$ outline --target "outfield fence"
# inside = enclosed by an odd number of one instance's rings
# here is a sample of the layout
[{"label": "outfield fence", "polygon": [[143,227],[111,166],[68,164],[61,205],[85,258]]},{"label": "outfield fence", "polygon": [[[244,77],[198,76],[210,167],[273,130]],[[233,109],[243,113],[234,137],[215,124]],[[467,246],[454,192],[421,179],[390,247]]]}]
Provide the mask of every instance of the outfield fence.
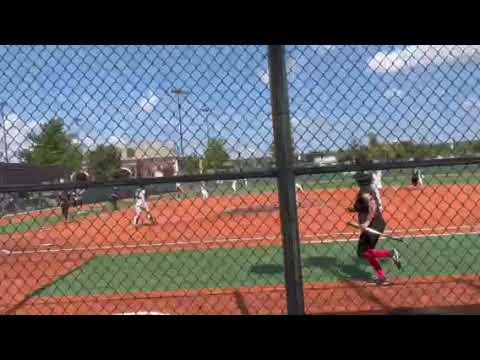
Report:
[{"label": "outfield fence", "polygon": [[[480,47],[471,45],[371,46],[336,45],[200,46],[19,46],[0,46],[1,169],[13,171],[0,186],[0,314],[293,314],[390,313],[402,310],[447,312],[457,310],[476,312],[480,303],[480,211],[480,90],[478,86]],[[350,224],[360,221],[352,211],[362,178],[374,179],[362,189],[369,193],[371,210],[385,219],[386,227],[377,244],[373,235],[359,242],[360,231]],[[18,168],[31,175],[18,181]]]}]

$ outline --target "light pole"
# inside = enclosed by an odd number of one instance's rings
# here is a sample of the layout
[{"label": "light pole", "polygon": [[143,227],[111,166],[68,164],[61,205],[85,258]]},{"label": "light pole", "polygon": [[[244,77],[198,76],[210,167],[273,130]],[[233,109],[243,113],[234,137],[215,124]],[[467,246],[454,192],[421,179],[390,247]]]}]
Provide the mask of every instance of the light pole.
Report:
[{"label": "light pole", "polygon": [[183,141],[183,128],[181,111],[181,107],[180,96],[184,95],[184,96],[188,94],[188,92],[178,88],[179,89],[174,89],[170,92],[177,96],[177,100],[179,116],[180,136],[180,155],[183,159],[184,154]]},{"label": "light pole", "polygon": [[207,139],[210,140],[210,124],[208,120],[208,117],[211,111],[211,109],[205,106],[201,108],[201,111],[205,113],[205,120],[207,128]]},{"label": "light pole", "polygon": [[[80,143],[81,148],[88,150],[88,146],[84,144],[84,142],[80,140],[80,136],[85,136],[88,132],[81,128],[84,122],[85,121],[78,117],[74,117],[76,118],[73,118],[73,122],[76,126],[76,129],[78,129],[78,132],[76,131],[73,132],[73,134],[77,139]],[[80,134],[83,132],[83,135]]]},{"label": "light pole", "polygon": [[9,162],[7,150],[7,138],[6,133],[7,131],[5,123],[6,121],[4,113],[4,108],[7,104],[6,102],[2,102],[1,104],[0,102],[0,114],[2,118],[2,126],[3,134],[4,150],[4,154],[5,162],[7,163]]}]

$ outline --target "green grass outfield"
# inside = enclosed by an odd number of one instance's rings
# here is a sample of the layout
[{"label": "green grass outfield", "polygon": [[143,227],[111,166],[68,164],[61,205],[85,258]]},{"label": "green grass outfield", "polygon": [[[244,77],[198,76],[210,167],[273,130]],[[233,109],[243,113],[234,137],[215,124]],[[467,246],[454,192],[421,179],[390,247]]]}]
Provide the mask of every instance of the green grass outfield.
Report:
[{"label": "green grass outfield", "polygon": [[[45,216],[40,216],[32,219],[17,223],[0,226],[0,235],[19,233],[36,230],[48,226],[52,226],[64,222],[64,218],[62,215],[52,214]],[[91,216],[113,211],[112,207],[109,203],[105,203],[102,207],[84,210],[78,212],[70,210],[69,215],[70,220],[79,220]],[[126,200],[118,201],[118,206],[119,210],[125,209],[131,207],[131,201]]]},{"label": "green grass outfield", "polygon": [[[120,294],[132,292],[177,290],[183,289],[220,288],[279,285],[284,283],[281,246],[237,249],[219,249],[200,252],[157,253],[113,256],[98,256],[83,266],[38,292],[36,296],[93,295],[104,294]],[[390,261],[384,262],[387,275],[406,277],[445,275],[480,274],[480,237],[476,235],[462,236],[430,237],[409,239],[406,243],[395,243],[401,253],[404,266],[399,272]],[[355,257],[356,242],[337,242],[326,244],[307,244],[302,246],[305,282],[334,282],[347,280],[373,280],[373,272],[366,262]],[[379,243],[379,248],[391,248],[394,242],[387,240]]]},{"label": "green grass outfield", "polygon": [[[210,196],[218,196],[261,193],[274,192],[278,191],[275,179],[261,179],[255,180],[251,179],[248,183],[248,187],[244,187],[243,181],[239,180],[237,184],[237,194],[231,188],[231,181],[225,181],[225,183],[219,186],[210,185],[209,190]],[[305,190],[348,188],[356,187],[357,185],[352,175],[345,175],[325,175],[303,176],[297,177],[297,182],[302,185]],[[426,186],[433,185],[449,185],[456,184],[473,185],[480,184],[480,173],[470,173],[457,174],[438,174],[434,175],[426,174],[424,178],[424,183]],[[382,180],[384,186],[397,186],[399,187],[411,185],[411,175],[403,175],[385,176]],[[200,186],[197,191],[188,193],[185,197],[189,198],[200,196]]]},{"label": "green grass outfield", "polygon": [[[8,224],[0,227],[0,235],[25,232],[28,231],[37,230],[43,227],[48,226],[54,225],[65,221],[63,215],[51,215],[49,216],[39,217],[29,220],[18,223],[12,224]],[[81,219],[102,212],[102,209],[95,208],[83,211],[79,213],[72,213],[71,211],[69,216],[71,220]]]}]

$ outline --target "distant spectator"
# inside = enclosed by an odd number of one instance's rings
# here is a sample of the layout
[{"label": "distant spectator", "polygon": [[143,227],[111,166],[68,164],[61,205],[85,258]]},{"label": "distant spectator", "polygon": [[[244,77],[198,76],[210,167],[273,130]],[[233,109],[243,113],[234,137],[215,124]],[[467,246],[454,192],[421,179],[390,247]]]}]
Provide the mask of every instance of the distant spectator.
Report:
[{"label": "distant spectator", "polygon": [[61,208],[62,214],[64,216],[64,220],[67,221],[69,220],[69,209],[71,205],[71,201],[72,201],[70,193],[66,191],[62,191],[60,194],[58,199],[60,208]]},{"label": "distant spectator", "polygon": [[118,201],[120,196],[117,187],[114,187],[111,196],[111,201],[113,209],[113,211],[117,211],[118,209]]}]

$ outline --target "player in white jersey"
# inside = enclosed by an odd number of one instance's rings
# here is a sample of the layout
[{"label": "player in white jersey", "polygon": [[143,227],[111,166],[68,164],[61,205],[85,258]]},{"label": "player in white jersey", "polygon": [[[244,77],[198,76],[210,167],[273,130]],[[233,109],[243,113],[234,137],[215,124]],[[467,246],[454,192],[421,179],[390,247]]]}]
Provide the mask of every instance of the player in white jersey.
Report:
[{"label": "player in white jersey", "polygon": [[377,202],[379,211],[383,213],[383,206],[381,196],[381,190],[383,189],[382,178],[382,174],[381,170],[378,170],[373,172],[372,177],[372,181],[371,188]]},{"label": "player in white jersey", "polygon": [[296,182],[295,185],[296,190],[298,190],[300,192],[304,192],[303,186],[299,183]]},{"label": "player in white jersey", "polygon": [[206,184],[203,180],[200,185],[200,188],[203,199],[208,199],[209,195],[209,194],[206,187]]},{"label": "player in white jersey", "polygon": [[135,215],[134,220],[133,222],[134,226],[138,226],[139,224],[140,217],[143,211],[145,211],[147,215],[147,217],[151,224],[152,224],[156,223],[151,214],[147,203],[147,199],[146,190],[144,186],[140,186],[135,192],[134,205],[135,211]]},{"label": "player in white jersey", "polygon": [[411,179],[413,187],[414,186],[422,186],[423,184],[423,175],[420,169],[415,168],[413,171],[412,175],[412,179]]},{"label": "player in white jersey", "polygon": [[299,183],[295,182],[296,196],[296,201],[298,205],[299,200],[298,196],[298,192],[303,193],[304,191],[303,186]]}]

